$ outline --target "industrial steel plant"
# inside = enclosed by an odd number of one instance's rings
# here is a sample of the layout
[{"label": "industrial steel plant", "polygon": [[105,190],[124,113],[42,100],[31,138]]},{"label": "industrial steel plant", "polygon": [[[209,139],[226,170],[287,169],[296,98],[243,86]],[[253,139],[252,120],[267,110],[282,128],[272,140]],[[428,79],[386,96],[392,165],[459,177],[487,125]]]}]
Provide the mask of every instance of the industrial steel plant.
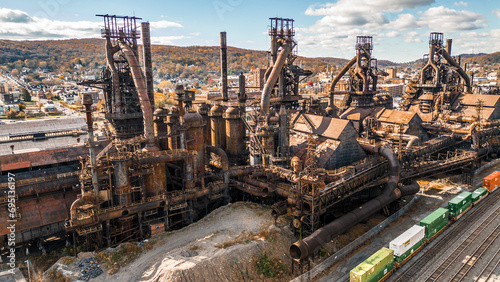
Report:
[{"label": "industrial steel plant", "polygon": [[[424,58],[419,79],[408,83],[399,109],[394,108],[392,95],[377,91],[377,82],[388,74],[380,68],[372,54],[375,38],[359,35],[352,44],[356,54],[332,80],[326,93],[304,96],[299,93],[299,83],[313,73],[297,64],[294,19],[271,18],[269,27],[270,45],[269,64],[263,75],[261,88],[249,87],[242,73],[239,77],[239,86],[230,98],[228,82],[228,51],[225,31],[220,33],[221,92],[219,98],[212,100],[195,100],[195,93],[182,85],[176,85],[175,104],[155,109],[151,45],[149,24],[136,17],[100,15],[104,22],[101,34],[105,41],[106,66],[99,79],[83,81],[79,84],[103,90],[104,94],[105,138],[97,138],[91,96],[85,96],[83,100],[86,115],[84,131],[59,131],[46,134],[82,136],[87,142],[76,146],[0,156],[0,171],[16,173],[17,204],[16,247],[37,244],[42,247],[47,237],[66,238],[76,248],[84,243],[97,250],[116,246],[127,241],[139,241],[161,232],[179,229],[196,221],[219,207],[238,200],[246,200],[269,205],[275,218],[288,214],[297,241],[288,249],[295,264],[302,265],[317,254],[322,246],[361,221],[382,210],[388,216],[404,206],[402,197],[416,194],[421,188],[415,180],[438,175],[461,175],[464,183],[471,183],[473,171],[481,166],[482,160],[497,156],[500,150],[500,95],[474,93],[471,77],[460,58],[452,55],[452,40],[437,32],[430,33],[427,54]],[[7,202],[8,175],[0,175],[1,205]],[[3,220],[0,224],[0,243],[7,246],[9,230]],[[16,142],[33,138],[33,134],[20,132],[9,141]],[[7,219],[9,211],[1,207],[0,216]]]}]

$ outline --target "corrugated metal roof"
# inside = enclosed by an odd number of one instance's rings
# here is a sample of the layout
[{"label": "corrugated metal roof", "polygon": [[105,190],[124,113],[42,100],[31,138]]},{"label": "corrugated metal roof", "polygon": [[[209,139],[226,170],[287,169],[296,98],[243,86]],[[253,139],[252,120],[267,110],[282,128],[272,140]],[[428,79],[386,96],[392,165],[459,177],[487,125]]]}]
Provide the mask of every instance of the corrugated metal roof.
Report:
[{"label": "corrugated metal roof", "polygon": [[[327,138],[332,139],[338,140],[340,136],[350,121],[341,119],[326,117],[308,114],[301,114],[296,120],[292,127],[293,130],[302,132],[306,133],[310,133]],[[309,127],[309,121],[312,127],[312,131]]]},{"label": "corrugated metal roof", "polygon": [[416,114],[415,112],[400,111],[387,109],[378,114],[377,120],[381,122],[392,123],[394,123],[408,125],[413,118]]},{"label": "corrugated metal roof", "polygon": [[[80,156],[88,156],[88,147],[82,145],[80,146],[72,146],[64,148],[52,149],[36,152],[17,154],[11,154],[0,156],[0,170],[4,171],[8,170],[32,167],[43,165],[46,165],[78,160]],[[96,143],[96,152],[100,152],[110,141],[101,141]]]},{"label": "corrugated metal roof", "polygon": [[88,135],[84,134],[78,137],[68,136],[64,136],[49,138],[45,140],[36,141],[30,140],[21,141],[13,142],[0,143],[0,156],[4,155],[8,155],[12,154],[11,145],[14,145],[14,153],[16,154],[49,150],[47,149],[64,148],[70,146],[77,145],[81,145],[88,141]]},{"label": "corrugated metal roof", "polygon": [[484,107],[494,107],[497,103],[500,98],[500,95],[490,95],[470,94],[461,94],[457,100],[457,102],[459,102],[463,105],[473,106],[477,105],[478,101],[480,100],[484,102]]},{"label": "corrugated metal roof", "polygon": [[19,135],[25,135],[35,133],[42,133],[64,131],[79,129],[86,129],[86,125],[85,118],[81,117],[75,117],[71,118],[47,119],[39,120],[19,121],[14,123],[2,124],[0,127],[0,136]]}]

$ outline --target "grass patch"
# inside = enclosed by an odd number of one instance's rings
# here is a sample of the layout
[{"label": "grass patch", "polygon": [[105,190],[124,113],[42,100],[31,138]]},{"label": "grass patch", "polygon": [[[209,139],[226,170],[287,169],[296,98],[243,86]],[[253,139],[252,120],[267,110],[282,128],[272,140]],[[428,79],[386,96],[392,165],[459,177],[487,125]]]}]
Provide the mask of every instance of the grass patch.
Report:
[{"label": "grass patch", "polygon": [[261,251],[259,257],[259,258],[256,264],[256,268],[259,274],[263,274],[269,278],[273,278],[285,273],[285,268],[281,261],[276,261],[270,258],[265,252]]},{"label": "grass patch", "polygon": [[56,270],[58,269],[52,269],[47,272],[46,277],[49,280],[47,281],[62,282],[68,282],[72,280],[68,277],[66,277],[60,272]]},{"label": "grass patch", "polygon": [[151,249],[152,245],[147,242],[141,247],[134,243],[126,243],[122,244],[113,252],[100,252],[95,255],[101,265],[104,266],[108,273],[109,274],[113,274],[117,272],[121,267],[126,265],[130,263],[140,256],[143,252]]},{"label": "grass patch", "polygon": [[53,251],[47,254],[41,256],[35,257],[31,259],[33,264],[34,268],[39,271],[44,272],[48,269],[62,257],[68,256],[66,257],[68,257],[72,255],[71,248],[64,248],[61,252]]}]

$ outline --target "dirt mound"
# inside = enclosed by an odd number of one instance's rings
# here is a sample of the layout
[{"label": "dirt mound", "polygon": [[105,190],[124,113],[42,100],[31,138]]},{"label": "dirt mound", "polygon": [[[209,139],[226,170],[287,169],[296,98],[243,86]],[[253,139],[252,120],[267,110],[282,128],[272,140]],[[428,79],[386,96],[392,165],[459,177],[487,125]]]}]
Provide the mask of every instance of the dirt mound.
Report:
[{"label": "dirt mound", "polygon": [[290,258],[288,254],[288,249],[294,238],[288,226],[283,223],[287,220],[279,220],[276,228],[269,208],[255,204],[238,202],[218,209],[199,221],[185,228],[173,232],[160,234],[150,239],[153,245],[152,250],[141,255],[137,260],[122,268],[113,275],[105,274],[98,277],[93,281],[243,281],[252,280],[287,281],[291,278],[290,273]]}]

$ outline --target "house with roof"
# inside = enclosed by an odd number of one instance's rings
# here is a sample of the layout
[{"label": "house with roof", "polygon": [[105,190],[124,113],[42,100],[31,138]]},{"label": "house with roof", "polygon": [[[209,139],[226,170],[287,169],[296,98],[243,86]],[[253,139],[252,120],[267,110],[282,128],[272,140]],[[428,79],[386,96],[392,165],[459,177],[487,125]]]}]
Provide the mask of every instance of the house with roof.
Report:
[{"label": "house with roof", "polygon": [[307,148],[309,140],[313,139],[316,144],[316,149],[317,163],[319,168],[324,168],[329,170],[348,165],[365,157],[366,153],[362,148],[357,141],[358,134],[353,126],[351,121],[347,120],[302,113],[300,112],[292,116],[290,140],[290,149],[293,156],[298,156],[304,163],[307,153]]}]

